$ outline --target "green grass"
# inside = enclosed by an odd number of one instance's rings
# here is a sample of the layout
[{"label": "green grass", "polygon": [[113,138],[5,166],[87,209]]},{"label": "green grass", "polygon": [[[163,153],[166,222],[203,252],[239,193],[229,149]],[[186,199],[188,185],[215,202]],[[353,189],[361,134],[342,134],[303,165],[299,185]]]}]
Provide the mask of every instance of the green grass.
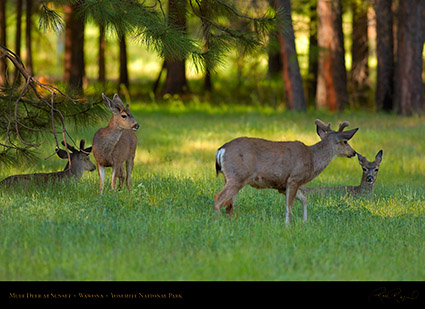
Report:
[{"label": "green grass", "polygon": [[[0,280],[309,280],[424,280],[425,232],[425,163],[423,159],[425,127],[423,118],[401,118],[396,116],[355,112],[340,114],[310,112],[306,114],[277,111],[270,108],[230,106],[221,108],[197,103],[186,105],[176,103],[166,106],[134,104],[132,108],[141,128],[137,133],[139,140],[132,180],[134,190],[117,192],[107,189],[103,196],[98,196],[98,181],[96,172],[86,174],[80,181],[0,192]],[[261,137],[276,140],[300,140],[310,145],[318,141],[313,121],[316,117],[332,122],[334,129],[341,120],[349,120],[353,127],[361,127],[350,144],[370,160],[382,148],[384,152],[373,199],[330,195],[309,199],[309,223],[303,224],[301,206],[296,202],[291,227],[284,225],[285,197],[272,190],[258,190],[248,187],[241,190],[236,201],[235,219],[231,220],[224,215],[216,222],[213,210],[214,196],[223,187],[223,177],[215,178],[214,159],[216,149],[229,140],[241,135]],[[360,181],[361,169],[356,159],[336,158],[323,173],[312,182],[309,186],[357,185]],[[42,162],[29,171],[50,171],[62,169],[66,162],[53,158]],[[96,129],[107,124],[100,122],[97,127],[74,130],[73,137],[86,139],[89,146]],[[1,171],[1,176],[25,172],[25,168]],[[45,157],[53,151],[53,141],[45,144]],[[110,184],[110,170],[106,176]]]}]

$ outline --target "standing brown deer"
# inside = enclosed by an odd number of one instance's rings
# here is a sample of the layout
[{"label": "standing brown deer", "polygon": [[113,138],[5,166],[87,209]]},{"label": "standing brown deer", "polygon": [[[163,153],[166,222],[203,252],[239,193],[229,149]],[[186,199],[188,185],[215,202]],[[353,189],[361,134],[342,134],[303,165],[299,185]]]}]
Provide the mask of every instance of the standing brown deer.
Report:
[{"label": "standing brown deer", "polygon": [[302,202],[304,221],[307,221],[307,199],[299,188],[313,179],[322,172],[335,157],[353,157],[356,153],[347,142],[351,139],[358,129],[344,131],[342,130],[350,124],[346,121],[340,124],[338,132],[331,130],[330,123],[326,126],[321,120],[315,119],[317,133],[322,140],[311,147],[298,141],[276,142],[262,139],[243,137],[235,139],[225,144],[216,151],[216,167],[217,177],[220,172],[225,176],[225,187],[216,195],[214,209],[218,213],[223,205],[227,206],[226,211],[232,218],[233,214],[233,201],[238,192],[247,184],[259,189],[272,188],[286,195],[286,224],[290,223],[292,206],[295,198]]},{"label": "standing brown deer", "polygon": [[[80,151],[71,146],[67,145],[68,150],[70,151],[70,155],[71,167],[69,167],[69,161],[63,171],[47,173],[23,174],[10,176],[1,181],[0,185],[12,185],[17,183],[30,182],[42,183],[53,182],[64,179],[74,177],[77,179],[80,179],[85,171],[92,171],[96,168],[94,164],[90,161],[89,157],[92,147],[84,148],[85,140],[81,140],[80,145]],[[61,149],[57,149],[57,154],[60,158],[65,159],[69,159],[66,151]]]},{"label": "standing brown deer", "polygon": [[137,143],[137,137],[134,132],[140,127],[129,110],[129,105],[124,106],[122,101],[116,93],[111,100],[102,93],[102,97],[106,108],[113,112],[108,127],[99,129],[95,134],[93,138],[93,153],[96,160],[99,177],[99,190],[101,195],[103,193],[105,172],[104,167],[112,167],[112,177],[111,188],[115,189],[117,176],[119,179],[119,186],[122,186],[124,179],[124,172],[123,163],[126,162],[126,182],[128,190],[131,190],[131,184],[130,177],[134,164],[134,160]]},{"label": "standing brown deer", "polygon": [[373,162],[368,161],[367,159],[358,153],[357,154],[358,159],[363,171],[362,176],[361,182],[359,186],[346,186],[330,187],[308,188],[302,188],[303,193],[308,194],[306,195],[320,194],[332,192],[340,192],[353,194],[355,195],[370,194],[372,193],[379,169],[380,164],[382,160],[383,152],[381,149],[377,154]]}]

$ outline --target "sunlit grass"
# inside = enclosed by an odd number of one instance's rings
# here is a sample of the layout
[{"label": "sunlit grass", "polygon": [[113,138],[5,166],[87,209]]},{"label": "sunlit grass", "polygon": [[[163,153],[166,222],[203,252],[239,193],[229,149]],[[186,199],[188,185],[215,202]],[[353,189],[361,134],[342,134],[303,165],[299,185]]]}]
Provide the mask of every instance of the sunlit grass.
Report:
[{"label": "sunlit grass", "polygon": [[[99,197],[97,172],[86,173],[80,181],[44,186],[17,187],[0,193],[0,279],[5,280],[424,280],[425,274],[422,264],[425,251],[423,239],[425,211],[423,144],[420,139],[425,133],[423,118],[401,118],[391,115],[360,113],[332,114],[321,112],[293,113],[265,108],[229,105],[224,108],[195,101],[187,104],[174,102],[164,105],[133,103],[131,107],[141,127],[138,133],[138,146],[132,178],[133,190],[114,192],[109,189],[111,172],[107,170],[105,194]],[[223,177],[215,175],[215,150],[224,143],[238,136],[253,136],[275,140],[299,140],[311,145],[319,140],[314,125],[315,117],[331,123],[335,129],[342,120],[349,120],[352,126],[361,128],[349,143],[371,161],[381,148],[384,153],[373,198],[366,197],[358,198],[335,194],[309,198],[309,223],[302,224],[302,208],[296,202],[291,227],[284,225],[285,197],[272,190],[259,190],[249,187],[243,188],[236,199],[235,220],[230,220],[225,215],[214,221],[214,196],[224,185]],[[356,185],[360,183],[361,169],[357,159],[337,158],[309,186]],[[50,160],[42,160],[30,171],[53,171],[62,169],[66,162],[53,156]],[[78,140],[85,137],[88,146],[96,129],[106,125],[106,121],[93,127],[70,132]],[[47,139],[43,147],[42,158],[50,154],[55,144]],[[26,172],[25,167],[17,167],[10,171],[2,169],[0,176]]]}]

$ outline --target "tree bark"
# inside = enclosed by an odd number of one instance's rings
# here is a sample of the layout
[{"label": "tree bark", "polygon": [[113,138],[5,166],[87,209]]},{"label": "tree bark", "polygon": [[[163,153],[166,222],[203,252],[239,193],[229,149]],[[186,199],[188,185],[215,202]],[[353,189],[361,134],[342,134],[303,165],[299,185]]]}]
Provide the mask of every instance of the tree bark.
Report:
[{"label": "tree bark", "polygon": [[294,30],[292,24],[290,0],[278,0],[277,5],[284,8],[286,17],[284,17],[286,21],[283,29],[280,29],[279,38],[281,48],[281,52],[283,68],[283,77],[285,89],[286,105],[288,109],[301,110],[306,110],[306,105],[303,86],[296,52]]},{"label": "tree bark", "polygon": [[101,84],[106,82],[106,76],[105,55],[105,50],[106,46],[105,35],[105,28],[102,24],[99,27],[99,38],[98,45],[99,49],[98,54],[98,80]]},{"label": "tree bark", "polygon": [[78,4],[73,5],[65,5],[65,19],[66,23],[65,38],[65,71],[64,78],[70,88],[78,92],[83,92],[83,84],[85,76],[84,44],[84,22],[76,13],[76,9],[78,8]]},{"label": "tree bark", "polygon": [[351,79],[351,83],[355,102],[361,103],[366,101],[367,95],[366,91],[369,89],[369,75],[368,58],[369,54],[368,39],[368,3],[361,1],[352,1],[352,11],[353,15],[352,22],[353,27],[352,34],[352,41],[351,52],[352,56]]},{"label": "tree bark", "polygon": [[376,99],[376,106],[378,110],[392,111],[393,107],[394,81],[394,55],[393,32],[393,23],[392,0],[376,0],[375,4],[377,41],[376,54],[377,52],[377,76],[375,97]]},{"label": "tree bark", "polygon": [[[175,94],[180,94],[188,92],[188,86],[186,76],[186,72],[185,59],[182,60],[166,59],[165,62],[167,74],[163,91],[164,93]],[[186,5],[186,1],[169,0],[169,7],[168,16],[170,24],[174,27],[181,29],[186,30],[186,19],[185,15]]]},{"label": "tree bark", "polygon": [[319,54],[318,77],[316,100],[317,107],[327,109],[334,111],[339,110],[343,110],[348,101],[347,86],[347,79],[345,63],[345,54],[342,27],[342,13],[340,0],[333,1],[323,0],[318,0],[318,38]]},{"label": "tree bark", "polygon": [[27,71],[33,76],[34,75],[34,71],[32,57],[32,38],[31,34],[32,26],[32,11],[33,1],[31,0],[26,0],[26,26],[25,30],[26,52],[26,60],[25,62]]},{"label": "tree bark", "polygon": [[316,97],[317,86],[318,74],[318,41],[317,32],[318,20],[316,6],[317,8],[317,0],[310,3],[309,37],[308,65],[307,91],[307,101],[310,103],[315,101]]},{"label": "tree bark", "polygon": [[[0,44],[6,47],[6,0],[0,0]],[[7,86],[8,82],[7,75],[7,69],[6,58],[2,58],[1,60],[0,58],[0,87],[3,87]]]},{"label": "tree bark", "polygon": [[119,44],[120,48],[119,49],[120,51],[119,56],[120,54],[119,85],[124,85],[127,89],[128,90],[130,85],[129,84],[129,80],[127,62],[127,51],[125,34],[120,34]]},{"label": "tree bark", "polygon": [[396,90],[395,100],[397,112],[402,115],[410,115],[423,112],[424,106],[424,87],[422,79],[422,68],[423,60],[422,56],[423,48],[423,22],[423,10],[425,4],[423,0],[400,0],[398,12],[398,40],[396,74],[395,80],[396,82],[395,92]]}]

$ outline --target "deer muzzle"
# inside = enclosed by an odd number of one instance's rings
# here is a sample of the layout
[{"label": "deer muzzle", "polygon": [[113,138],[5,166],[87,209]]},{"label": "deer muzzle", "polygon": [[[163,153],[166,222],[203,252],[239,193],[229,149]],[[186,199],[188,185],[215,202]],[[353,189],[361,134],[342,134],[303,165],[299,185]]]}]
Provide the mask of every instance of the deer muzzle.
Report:
[{"label": "deer muzzle", "polygon": [[139,128],[140,127],[138,123],[135,123],[132,128],[133,131],[137,131]]}]

